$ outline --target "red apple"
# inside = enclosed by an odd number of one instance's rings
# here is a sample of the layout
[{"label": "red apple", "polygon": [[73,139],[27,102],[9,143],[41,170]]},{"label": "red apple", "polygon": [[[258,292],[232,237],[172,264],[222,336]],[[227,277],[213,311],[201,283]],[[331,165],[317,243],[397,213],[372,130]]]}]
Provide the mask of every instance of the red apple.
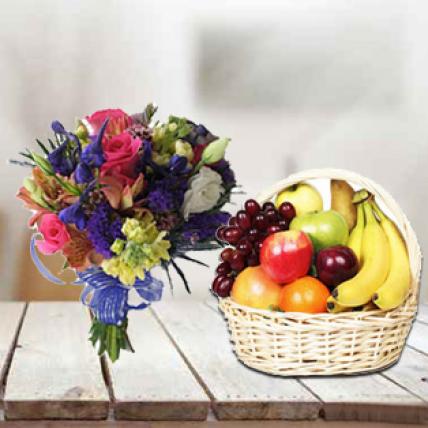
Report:
[{"label": "red apple", "polygon": [[262,268],[269,277],[275,281],[282,284],[293,282],[298,278],[306,275],[310,267],[313,253],[313,247],[310,238],[303,232],[290,230],[276,233],[267,237],[264,241],[260,253],[260,260]]},{"label": "red apple", "polygon": [[316,265],[318,277],[326,286],[334,287],[356,275],[358,271],[358,260],[353,250],[348,247],[339,245],[323,249],[317,254]]}]

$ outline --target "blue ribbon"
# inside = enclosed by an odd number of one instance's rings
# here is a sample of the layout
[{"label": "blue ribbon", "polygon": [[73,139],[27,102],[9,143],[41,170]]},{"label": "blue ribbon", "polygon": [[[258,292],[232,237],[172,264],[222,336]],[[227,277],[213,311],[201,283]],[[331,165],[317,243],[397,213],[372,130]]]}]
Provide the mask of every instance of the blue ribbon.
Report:
[{"label": "blue ribbon", "polygon": [[[119,279],[106,274],[101,268],[90,268],[82,272],[77,272],[78,279],[71,284],[76,285],[81,285],[86,284],[81,294],[80,298],[81,302],[92,310],[98,320],[106,324],[120,325],[125,319],[129,310],[141,310],[147,308],[151,302],[157,301],[161,299],[163,290],[163,282],[153,277],[150,272],[145,272],[145,276],[144,280],[137,279],[133,287],[128,287],[122,284]],[[36,240],[37,234],[33,234],[30,243],[30,251],[31,257],[35,265],[43,277],[52,282],[59,285],[64,285],[65,282],[53,275],[43,264],[38,255],[36,248]],[[137,305],[132,305],[128,304],[128,294],[131,289],[135,289],[143,301]]]},{"label": "blue ribbon", "polygon": [[36,240],[37,234],[34,234],[31,239],[30,244],[30,254],[33,261],[33,262],[43,277],[48,280],[56,284],[60,285],[64,285],[66,283],[65,282],[55,276],[44,266],[37,253],[36,246]]},{"label": "blue ribbon", "polygon": [[[92,310],[97,319],[105,324],[120,325],[125,319],[129,310],[141,310],[147,308],[151,302],[160,300],[162,296],[163,284],[160,280],[153,278],[150,272],[146,272],[144,280],[137,279],[133,287],[124,286],[119,279],[113,277],[107,274],[100,268],[91,268],[83,272],[78,272],[79,282],[87,283],[81,294],[81,301]],[[132,305],[128,304],[128,297],[129,291],[134,288],[144,301],[137,305]]]}]

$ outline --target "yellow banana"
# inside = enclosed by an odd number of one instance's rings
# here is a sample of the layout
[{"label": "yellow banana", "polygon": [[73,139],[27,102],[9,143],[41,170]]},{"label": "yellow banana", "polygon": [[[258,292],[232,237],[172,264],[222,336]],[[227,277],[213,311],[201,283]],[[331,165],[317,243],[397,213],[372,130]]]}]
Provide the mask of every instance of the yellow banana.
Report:
[{"label": "yellow banana", "polygon": [[363,260],[362,267],[356,276],[342,283],[333,291],[332,295],[340,305],[353,307],[363,305],[370,301],[373,295],[386,279],[390,266],[390,260],[388,240],[382,228],[376,219],[372,210],[371,204],[367,201],[363,203],[366,221],[366,225],[364,229],[361,255]]},{"label": "yellow banana", "polygon": [[327,311],[330,313],[334,313],[347,312],[352,310],[352,307],[346,307],[339,304],[338,303],[332,296],[329,296],[327,300]]},{"label": "yellow banana", "polygon": [[391,258],[391,263],[389,272],[385,281],[373,296],[372,300],[380,309],[387,310],[398,307],[406,298],[410,288],[411,277],[409,259],[406,245],[402,236],[399,230],[393,221],[386,216],[373,200],[372,205],[376,213],[380,220],[380,223],[387,237],[389,243]]},{"label": "yellow banana", "polygon": [[363,204],[359,203],[357,206],[357,221],[355,227],[352,229],[347,245],[349,247],[353,250],[356,255],[360,265],[362,261],[361,256],[361,251],[363,235],[365,224],[365,220]]}]

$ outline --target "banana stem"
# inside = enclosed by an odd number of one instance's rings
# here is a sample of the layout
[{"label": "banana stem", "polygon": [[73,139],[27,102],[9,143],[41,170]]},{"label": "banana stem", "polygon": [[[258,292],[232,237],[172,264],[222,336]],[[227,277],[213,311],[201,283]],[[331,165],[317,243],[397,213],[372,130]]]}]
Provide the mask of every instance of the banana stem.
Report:
[{"label": "banana stem", "polygon": [[363,228],[365,224],[364,209],[363,204],[358,204],[357,207],[357,225],[362,225]]},{"label": "banana stem", "polygon": [[377,221],[374,215],[371,204],[369,201],[365,201],[363,204],[364,211],[365,215],[366,223],[367,225],[371,223],[377,223]]},{"label": "banana stem", "polygon": [[373,198],[370,202],[376,214],[379,218],[381,222],[387,220],[388,218],[379,207],[375,200]]},{"label": "banana stem", "polygon": [[372,195],[367,189],[362,189],[358,191],[357,191],[353,197],[352,202],[355,204],[359,204],[364,202],[368,200]]}]

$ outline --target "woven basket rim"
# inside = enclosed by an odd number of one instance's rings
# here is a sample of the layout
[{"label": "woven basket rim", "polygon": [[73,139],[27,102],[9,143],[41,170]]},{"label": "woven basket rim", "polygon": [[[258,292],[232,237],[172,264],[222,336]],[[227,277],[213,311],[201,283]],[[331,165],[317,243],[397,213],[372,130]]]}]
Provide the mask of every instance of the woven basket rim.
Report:
[{"label": "woven basket rim", "polygon": [[406,302],[392,310],[373,309],[361,311],[347,311],[336,313],[331,313],[327,312],[323,313],[287,312],[269,310],[250,307],[248,306],[242,305],[234,301],[230,296],[226,298],[219,298],[219,301],[227,302],[229,305],[246,312],[261,315],[268,318],[283,319],[287,319],[295,321],[304,320],[320,320],[330,321],[338,318],[359,319],[369,317],[378,316],[383,317],[387,315],[390,316],[401,312],[403,307]]},{"label": "woven basket rim", "polygon": [[293,312],[283,312],[260,309],[238,304],[229,297],[219,300],[225,300],[231,305],[240,310],[261,315],[270,318],[297,320],[305,320],[315,319],[328,321],[339,317],[353,319],[357,319],[376,316],[383,317],[402,312],[404,307],[415,306],[411,311],[416,312],[422,266],[422,252],[416,234],[402,209],[392,196],[383,187],[372,180],[352,171],[343,169],[323,168],[321,169],[310,169],[301,171],[291,175],[285,179],[277,182],[268,189],[257,196],[256,200],[261,203],[269,200],[281,190],[296,183],[313,179],[340,179],[366,187],[377,197],[381,199],[386,206],[393,212],[394,217],[399,217],[394,219],[402,233],[410,256],[409,242],[410,240],[413,247],[413,255],[418,258],[413,264],[414,268],[411,269],[412,279],[411,288],[408,296],[404,302],[399,306],[391,310],[386,310],[376,309],[364,311],[348,311],[337,313],[316,313],[316,314]]}]

